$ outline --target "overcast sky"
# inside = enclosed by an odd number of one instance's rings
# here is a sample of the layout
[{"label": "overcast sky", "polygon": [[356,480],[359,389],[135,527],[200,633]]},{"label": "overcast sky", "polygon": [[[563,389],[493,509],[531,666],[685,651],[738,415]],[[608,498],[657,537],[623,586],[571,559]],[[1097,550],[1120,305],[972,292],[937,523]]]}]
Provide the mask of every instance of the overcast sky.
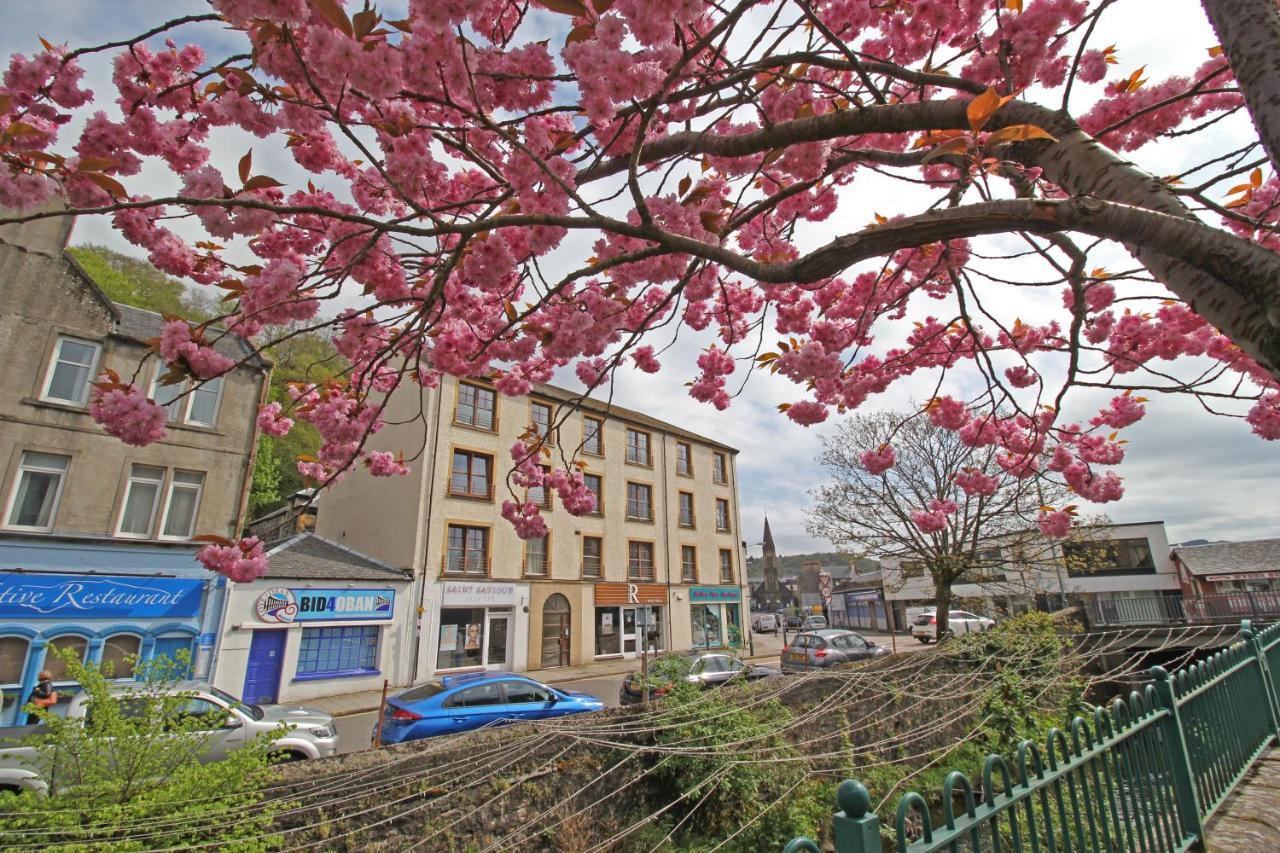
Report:
[{"label": "overcast sky", "polygon": [[[1116,522],[1164,520],[1171,543],[1196,538],[1244,539],[1280,536],[1280,442],[1266,443],[1253,436],[1241,420],[1210,416],[1193,399],[1164,397],[1148,403],[1148,418],[1125,431],[1129,452],[1119,471],[1126,481],[1126,498],[1103,509]],[[683,383],[693,377],[697,352],[707,342],[684,335],[662,358],[665,369],[657,376],[623,371],[615,379],[614,400],[737,447],[745,540],[757,544],[766,512],[781,553],[831,549],[830,544],[810,538],[805,531],[809,490],[822,483],[825,474],[816,462],[823,436],[832,432],[834,422],[803,429],[776,412],[776,404],[800,399],[792,383],[766,375],[753,375],[727,412],[719,412],[684,395]],[[158,15],[172,16],[208,10],[200,3],[150,0],[5,0],[5,26],[0,29],[0,55],[38,49],[38,36],[75,47],[136,35],[156,22]],[[1215,40],[1197,3],[1187,0],[1126,0],[1104,18],[1093,45],[1117,44],[1124,74],[1144,64],[1152,81],[1198,67]],[[916,212],[929,202],[888,182],[860,182],[857,199],[843,199],[840,214],[805,233],[806,246],[820,245],[839,232],[836,227],[869,222],[873,213]],[[1136,153],[1132,159],[1155,174],[1171,174],[1252,133],[1242,116],[1218,125],[1189,151],[1186,145],[1162,144]],[[232,174],[236,160],[253,144],[255,171],[289,179],[291,166],[280,140],[248,140],[225,130],[214,134],[214,164]],[[904,383],[868,403],[868,408],[902,408],[911,399],[928,399],[933,393],[932,376]],[[139,255],[101,219],[78,222],[72,242],[96,242]],[[109,66],[100,59],[90,59],[88,84],[109,101]],[[135,192],[163,179],[163,170],[153,166],[125,184]],[[215,27],[203,27],[197,38],[213,52],[224,38]],[[1092,93],[1085,87],[1073,98],[1073,112],[1084,112]],[[404,2],[375,4],[388,18],[403,14]],[[551,28],[568,19],[540,14],[534,23]],[[1008,237],[987,245],[1014,249]],[[1093,395],[1083,399],[1095,405],[1107,395]],[[1116,252],[1117,268],[1125,263]]]}]

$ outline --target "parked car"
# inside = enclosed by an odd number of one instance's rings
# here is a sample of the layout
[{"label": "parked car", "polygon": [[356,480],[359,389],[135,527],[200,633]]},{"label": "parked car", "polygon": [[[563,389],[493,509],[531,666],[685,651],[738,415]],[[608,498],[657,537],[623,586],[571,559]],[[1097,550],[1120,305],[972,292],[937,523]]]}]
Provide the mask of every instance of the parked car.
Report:
[{"label": "parked car", "polygon": [[827,619],[821,615],[812,615],[805,618],[801,625],[801,630],[806,631],[823,629],[828,627]]},{"label": "parked car", "polygon": [[752,630],[757,633],[766,633],[777,634],[779,629],[779,623],[778,618],[773,614],[767,613],[753,615],[752,622]]},{"label": "parked car", "polygon": [[[288,732],[272,744],[272,753],[287,760],[312,759],[337,754],[338,738],[331,714],[303,707],[268,704],[250,705],[209,684],[197,682],[181,682],[170,688],[173,693],[189,695],[184,713],[224,720],[221,726],[208,732],[201,761],[210,762],[222,760],[257,736],[274,731],[282,722],[288,726]],[[47,791],[48,785],[31,762],[37,755],[37,748],[21,745],[23,739],[46,730],[43,725],[0,728],[0,790],[14,791],[25,790]],[[69,720],[85,720],[92,716],[92,702],[89,694],[81,693],[69,700],[65,715]],[[126,684],[116,689],[121,697],[121,712],[127,714],[140,704],[128,701],[130,690]]]},{"label": "parked car", "polygon": [[826,668],[837,664],[870,659],[889,654],[890,650],[883,646],[870,642],[855,632],[839,629],[824,628],[799,634],[781,653],[781,667],[783,672],[795,672]]},{"label": "parked car", "polygon": [[[965,611],[953,610],[948,613],[948,626],[953,636],[989,630],[995,627],[995,620]],[[919,642],[927,644],[935,639],[937,631],[936,608],[930,607],[921,609],[911,620],[911,633]]]},{"label": "parked car", "polygon": [[593,695],[554,688],[526,677],[507,673],[484,672],[445,676],[416,685],[389,698],[383,710],[381,736],[382,744],[399,743],[436,736],[465,732],[485,726],[530,720],[539,720],[604,710],[605,703]]},{"label": "parked car", "polygon": [[[650,665],[649,699],[654,700],[666,695],[673,687],[672,678],[677,678],[705,689],[736,682],[750,682],[781,675],[778,669],[750,664],[728,654],[712,651],[693,651],[667,655]],[[624,680],[620,690],[619,700],[622,705],[632,705],[644,701],[645,692],[642,673],[635,670]]]},{"label": "parked car", "polygon": [[800,616],[788,616],[786,619],[786,627],[789,629],[800,629],[804,621],[804,618]]}]

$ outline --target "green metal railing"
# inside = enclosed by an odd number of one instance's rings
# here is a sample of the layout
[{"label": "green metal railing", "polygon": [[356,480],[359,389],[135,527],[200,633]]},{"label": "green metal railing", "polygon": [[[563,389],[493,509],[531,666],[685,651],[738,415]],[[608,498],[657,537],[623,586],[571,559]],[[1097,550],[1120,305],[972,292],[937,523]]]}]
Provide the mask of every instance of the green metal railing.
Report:
[{"label": "green metal railing", "polygon": [[[833,835],[836,853],[878,853],[889,843],[900,853],[979,851],[1026,853],[1082,853],[1086,851],[1127,851],[1131,853],[1178,853],[1204,844],[1206,824],[1260,757],[1280,736],[1280,624],[1256,632],[1247,620],[1241,624],[1241,641],[1173,675],[1158,666],[1151,670],[1152,684],[1093,712],[1092,719],[1076,717],[1067,730],[1051,729],[1043,746],[1024,740],[1011,763],[995,753],[985,760],[978,789],[960,770],[947,774],[939,797],[933,804],[918,792],[908,792],[899,800],[890,841],[884,838],[865,786],[854,780],[845,781],[838,790]],[[821,848],[809,838],[797,838],[784,847],[784,853],[817,853]]]}]

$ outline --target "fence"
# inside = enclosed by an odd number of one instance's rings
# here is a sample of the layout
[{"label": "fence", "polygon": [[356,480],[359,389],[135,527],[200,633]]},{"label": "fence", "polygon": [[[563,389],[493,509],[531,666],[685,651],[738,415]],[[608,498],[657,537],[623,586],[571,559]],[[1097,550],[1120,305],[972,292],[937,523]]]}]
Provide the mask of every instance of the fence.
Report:
[{"label": "fence", "polygon": [[1119,599],[1093,599],[1089,606],[1090,622],[1096,626],[1210,623],[1234,622],[1243,619],[1274,619],[1280,616],[1280,592],[1238,592],[1193,596],[1170,595],[1166,596],[1143,596]]},{"label": "fence", "polygon": [[[891,836],[897,853],[933,853],[937,851],[1128,851],[1132,853],[1177,853],[1205,843],[1205,825],[1259,758],[1280,736],[1280,623],[1256,633],[1247,620],[1242,623],[1240,642],[1173,675],[1154,666],[1150,685],[1093,712],[1092,719],[1076,716],[1068,730],[1050,730],[1043,751],[1033,741],[1022,742],[1012,763],[993,753],[986,759],[977,790],[961,771],[948,773],[939,798],[932,804],[918,792],[908,792],[899,801]],[[871,811],[869,793],[858,781],[848,780],[839,787],[833,831],[836,853],[880,853],[884,844],[879,818]],[[786,846],[784,853],[821,850],[813,840],[798,837]]]}]

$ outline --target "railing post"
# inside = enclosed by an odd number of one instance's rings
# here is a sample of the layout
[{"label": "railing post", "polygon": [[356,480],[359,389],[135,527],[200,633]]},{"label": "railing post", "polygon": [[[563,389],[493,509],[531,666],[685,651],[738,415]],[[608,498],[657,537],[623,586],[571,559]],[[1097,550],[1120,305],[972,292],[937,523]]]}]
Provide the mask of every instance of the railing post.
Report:
[{"label": "railing post", "polygon": [[1280,695],[1273,680],[1266,654],[1259,637],[1252,627],[1250,620],[1242,620],[1240,633],[1242,638],[1252,651],[1260,671],[1265,693],[1268,699],[1268,708],[1271,724],[1271,730],[1276,737],[1280,739]]},{"label": "railing post", "polygon": [[879,853],[882,849],[879,819],[870,807],[870,796],[865,786],[857,780],[846,780],[838,787],[836,799],[840,810],[833,819],[834,839],[837,853]]},{"label": "railing post", "polygon": [[1172,682],[1169,674],[1163,667],[1155,666],[1151,670],[1157,695],[1162,705],[1168,712],[1163,725],[1163,738],[1167,748],[1171,751],[1170,758],[1174,789],[1184,834],[1195,838],[1204,844],[1205,840],[1203,822],[1196,792],[1194,774]]}]

